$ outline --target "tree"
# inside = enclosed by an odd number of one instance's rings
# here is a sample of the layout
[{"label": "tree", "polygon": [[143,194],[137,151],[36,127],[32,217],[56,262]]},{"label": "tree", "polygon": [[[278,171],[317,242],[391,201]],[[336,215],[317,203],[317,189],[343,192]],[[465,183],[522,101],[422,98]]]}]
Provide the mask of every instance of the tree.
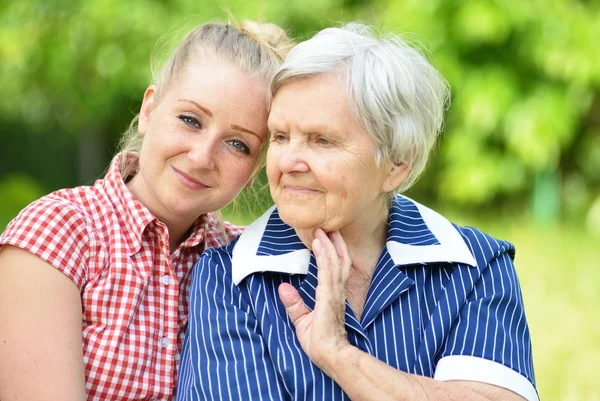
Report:
[{"label": "tree", "polygon": [[0,125],[0,169],[3,180],[7,172],[17,172],[38,181],[43,193],[57,188],[89,183],[102,174],[115,148],[117,140],[139,107],[143,91],[151,80],[149,62],[154,44],[162,38],[163,48],[170,42],[163,37],[181,37],[183,27],[226,16],[225,5],[239,18],[263,17],[288,28],[293,35],[304,40],[320,29],[342,20],[361,19],[395,32],[410,32],[450,82],[454,97],[447,114],[447,127],[426,175],[409,194],[448,205],[485,208],[489,205],[529,205],[540,220],[555,220],[561,210],[568,216],[583,218],[593,203],[600,199],[600,67],[600,6],[597,1],[569,0],[533,1],[511,0],[384,0],[377,2],[350,0],[295,0],[258,3],[244,1],[214,2],[143,0],[131,2],[112,0],[70,1],[22,0],[0,4],[0,82],[4,95],[0,99],[0,112],[5,119]]}]

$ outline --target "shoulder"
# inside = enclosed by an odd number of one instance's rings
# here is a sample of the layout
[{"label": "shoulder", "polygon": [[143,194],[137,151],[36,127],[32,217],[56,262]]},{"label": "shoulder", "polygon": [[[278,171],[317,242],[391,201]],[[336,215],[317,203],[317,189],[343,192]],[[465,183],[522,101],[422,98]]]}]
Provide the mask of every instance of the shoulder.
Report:
[{"label": "shoulder", "polygon": [[515,248],[513,244],[505,240],[498,239],[476,228],[469,226],[461,226],[455,225],[455,228],[458,230],[477,261],[478,265],[487,265],[493,260],[505,255],[514,261],[515,253]]},{"label": "shoulder", "polygon": [[496,238],[478,229],[467,226],[462,227],[456,226],[476,261],[476,267],[467,269],[456,266],[454,279],[457,284],[465,285],[464,289],[470,289],[464,293],[469,300],[486,299],[490,297],[499,297],[504,298],[504,303],[496,305],[490,303],[486,308],[494,309],[507,307],[507,301],[521,302],[521,291],[516,268],[514,264],[515,248],[510,242]]},{"label": "shoulder", "polygon": [[212,248],[208,248],[202,253],[201,258],[212,263],[217,263],[222,264],[226,261],[230,263],[231,258],[233,250],[239,238],[235,237],[228,245],[217,247]]},{"label": "shoulder", "polygon": [[219,213],[214,213],[206,213],[202,218],[203,223],[201,223],[206,231],[206,236],[205,240],[206,248],[215,248],[227,245],[228,244],[242,233],[245,227],[236,225],[223,219]]},{"label": "shoulder", "polygon": [[89,204],[82,200],[81,194],[86,191],[79,188],[60,190],[49,194],[33,202],[24,208],[9,224],[3,234],[3,237],[18,233],[32,235],[32,230],[37,235],[46,233],[50,234],[74,229],[78,232],[84,232],[90,229],[91,221]]},{"label": "shoulder", "polygon": [[[402,195],[398,195],[391,209],[393,220],[392,224],[405,224],[401,227],[405,233],[414,230],[416,237],[420,242],[418,247],[426,253],[433,253],[438,245],[448,255],[455,254],[453,258],[447,261],[461,262],[461,258],[457,258],[457,249],[461,249],[461,253],[469,256],[474,263],[469,264],[483,268],[496,258],[506,254],[512,260],[515,254],[515,248],[510,242],[498,239],[475,228],[468,226],[459,226],[434,210]],[[427,237],[432,244],[423,243],[424,233],[428,233],[431,238]],[[462,258],[463,261],[468,258]]]},{"label": "shoulder", "polygon": [[219,277],[224,275],[231,276],[232,258],[233,249],[239,238],[234,238],[232,242],[225,246],[207,248],[202,254],[196,265],[196,270],[195,275],[206,275],[218,273]]},{"label": "shoulder", "polygon": [[194,267],[190,289],[190,296],[192,300],[200,296],[212,296],[220,293],[223,299],[229,296],[232,292],[236,292],[232,277],[232,250],[238,239],[236,238],[230,244],[221,247],[207,248],[202,254]]},{"label": "shoulder", "polygon": [[53,266],[65,274],[81,288],[87,274],[86,268],[90,253],[90,243],[95,234],[95,230],[91,211],[77,192],[85,190],[79,188],[57,191],[38,199],[23,209],[9,224],[0,237],[0,245],[8,244],[25,250]]}]

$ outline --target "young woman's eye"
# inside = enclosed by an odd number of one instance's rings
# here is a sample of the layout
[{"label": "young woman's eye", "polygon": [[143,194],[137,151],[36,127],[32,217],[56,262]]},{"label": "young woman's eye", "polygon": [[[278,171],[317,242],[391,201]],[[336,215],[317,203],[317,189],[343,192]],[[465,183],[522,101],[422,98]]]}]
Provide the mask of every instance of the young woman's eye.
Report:
[{"label": "young woman's eye", "polygon": [[202,128],[202,125],[200,121],[196,118],[188,115],[182,114],[177,117],[181,120],[186,124],[192,127],[197,128]]},{"label": "young woman's eye", "polygon": [[241,152],[245,154],[250,154],[250,149],[244,142],[240,140],[234,139],[234,140],[227,141],[234,149]]}]

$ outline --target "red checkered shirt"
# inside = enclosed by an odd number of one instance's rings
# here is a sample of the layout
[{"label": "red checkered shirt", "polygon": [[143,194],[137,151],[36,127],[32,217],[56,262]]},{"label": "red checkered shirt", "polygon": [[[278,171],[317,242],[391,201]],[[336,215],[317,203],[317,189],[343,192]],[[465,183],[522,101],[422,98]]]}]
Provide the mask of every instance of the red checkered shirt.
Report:
[{"label": "red checkered shirt", "polygon": [[137,157],[132,154],[120,154],[115,157],[105,178],[97,181],[94,185],[56,191],[30,204],[10,223],[0,238],[0,244],[8,244],[27,250],[58,269],[76,284],[82,295],[83,317],[83,349],[88,400],[137,400],[144,399],[171,400],[175,391],[180,354],[187,321],[189,288],[192,268],[205,247],[222,246],[241,233],[241,228],[228,223],[220,224],[217,216],[211,213],[201,216],[194,224],[192,234],[170,256],[166,226],[155,218],[128,190],[123,181],[119,167],[121,158],[126,157],[126,163],[134,163],[137,167]]}]

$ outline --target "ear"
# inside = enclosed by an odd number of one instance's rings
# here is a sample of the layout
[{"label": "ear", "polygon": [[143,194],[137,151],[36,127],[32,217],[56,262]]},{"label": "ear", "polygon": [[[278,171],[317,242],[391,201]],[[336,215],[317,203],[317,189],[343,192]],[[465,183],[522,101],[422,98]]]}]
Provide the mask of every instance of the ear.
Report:
[{"label": "ear", "polygon": [[381,189],[382,193],[388,193],[395,190],[407,177],[410,171],[410,168],[407,164],[398,162],[391,162],[389,168],[388,174],[383,183]]},{"label": "ear", "polygon": [[141,108],[139,115],[138,122],[138,129],[139,135],[143,137],[146,133],[150,118],[151,114],[155,107],[155,85],[151,85],[145,91]]}]

